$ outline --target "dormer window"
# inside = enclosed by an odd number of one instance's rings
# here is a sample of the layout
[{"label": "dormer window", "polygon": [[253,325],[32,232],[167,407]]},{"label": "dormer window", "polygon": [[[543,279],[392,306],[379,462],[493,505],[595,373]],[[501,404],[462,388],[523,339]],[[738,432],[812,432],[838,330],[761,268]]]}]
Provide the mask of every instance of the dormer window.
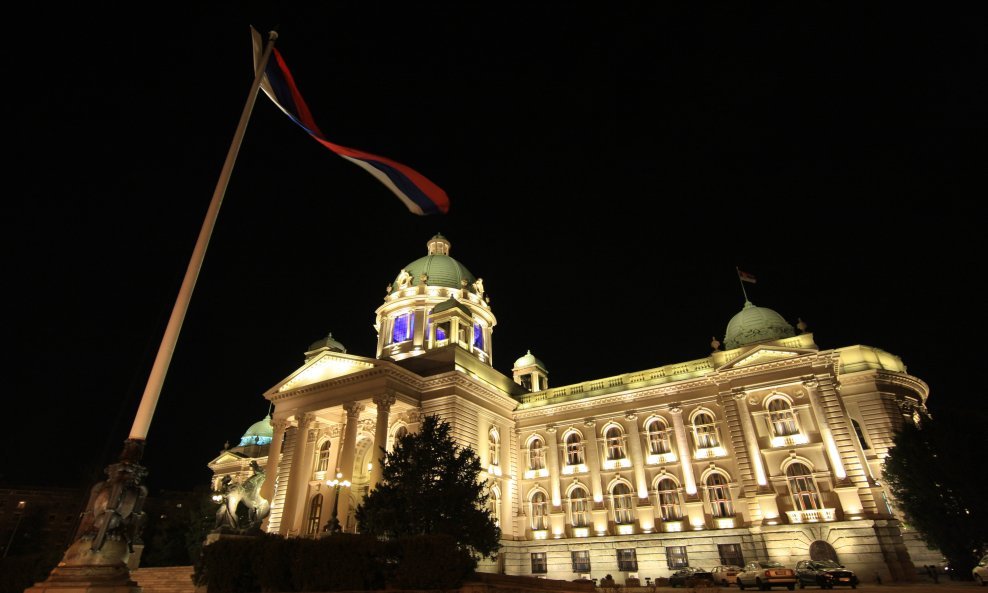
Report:
[{"label": "dormer window", "polygon": [[483,349],[484,347],[483,329],[479,323],[474,323],[473,342],[473,346],[476,348]]}]

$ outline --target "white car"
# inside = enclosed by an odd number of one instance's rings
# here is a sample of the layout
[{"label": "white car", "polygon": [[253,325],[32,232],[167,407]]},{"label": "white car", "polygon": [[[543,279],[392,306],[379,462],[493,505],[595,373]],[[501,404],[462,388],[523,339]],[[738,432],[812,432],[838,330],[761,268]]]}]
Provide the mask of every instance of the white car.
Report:
[{"label": "white car", "polygon": [[740,590],[750,587],[762,590],[767,590],[775,586],[783,586],[790,590],[794,590],[797,582],[796,572],[777,561],[757,561],[747,563],[737,575],[736,580]]},{"label": "white car", "polygon": [[972,576],[976,583],[982,586],[988,585],[988,554],[985,554],[980,560],[978,564],[972,569]]}]

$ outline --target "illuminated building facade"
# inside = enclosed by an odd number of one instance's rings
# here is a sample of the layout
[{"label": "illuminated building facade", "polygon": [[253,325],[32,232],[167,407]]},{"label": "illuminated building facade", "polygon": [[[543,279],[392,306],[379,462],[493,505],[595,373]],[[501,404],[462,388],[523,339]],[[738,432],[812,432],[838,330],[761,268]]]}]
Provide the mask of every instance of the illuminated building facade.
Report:
[{"label": "illuminated building facade", "polygon": [[[926,404],[928,385],[908,373],[898,356],[862,344],[822,351],[800,321],[798,331],[774,311],[748,303],[728,323],[722,347],[715,339],[708,357],[552,388],[546,366],[529,352],[515,361],[511,378],[492,368],[494,316],[481,281],[449,255],[450,243],[438,234],[427,243],[427,254],[401,269],[376,312],[377,350],[375,358],[351,355],[331,335],[308,348],[303,365],[263,395],[273,404],[271,441],[257,455],[269,473],[261,494],[273,502],[265,530],[290,536],[319,536],[335,507],[344,530],[357,531],[352,512],[381,476],[378,447],[390,449],[397,435],[416,431],[423,416],[437,414],[451,425],[454,438],[480,455],[492,498],[491,509],[504,533],[502,556],[483,570],[570,580],[581,576],[662,577],[685,565],[705,567],[772,558],[790,566],[806,558],[834,558],[865,577],[912,580],[916,564],[934,563],[938,558],[898,521],[881,482],[882,461],[892,443],[894,431]],[[224,453],[211,464],[217,476],[246,471],[244,459]],[[326,485],[337,476],[350,485],[341,489]]]}]

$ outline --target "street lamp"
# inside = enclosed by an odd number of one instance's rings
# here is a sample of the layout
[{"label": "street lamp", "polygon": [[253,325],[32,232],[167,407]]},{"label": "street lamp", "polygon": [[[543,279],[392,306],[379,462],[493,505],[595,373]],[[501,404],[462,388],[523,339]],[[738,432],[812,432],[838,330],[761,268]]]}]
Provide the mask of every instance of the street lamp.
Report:
[{"label": "street lamp", "polygon": [[4,550],[2,557],[6,558],[10,549],[13,545],[15,540],[15,536],[23,518],[26,505],[26,501],[18,501],[17,510],[20,511],[9,540]]},{"label": "street lamp", "polygon": [[340,493],[340,488],[349,488],[351,485],[350,481],[340,479],[344,476],[337,468],[336,477],[331,480],[327,480],[326,484],[334,488],[335,492],[333,506],[330,518],[326,525],[325,530],[331,534],[341,532],[341,527],[337,515],[338,504]]}]

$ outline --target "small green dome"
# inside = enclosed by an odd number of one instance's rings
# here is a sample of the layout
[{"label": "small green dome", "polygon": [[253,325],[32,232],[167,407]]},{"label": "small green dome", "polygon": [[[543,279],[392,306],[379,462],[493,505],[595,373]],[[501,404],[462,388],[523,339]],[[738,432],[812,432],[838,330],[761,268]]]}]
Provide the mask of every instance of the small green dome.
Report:
[{"label": "small green dome", "polygon": [[270,415],[269,413],[264,419],[253,424],[243,435],[240,442],[240,446],[269,444],[272,440],[273,436],[273,428]]},{"label": "small green dome", "polygon": [[474,284],[476,278],[466,267],[456,260],[449,256],[450,242],[438,233],[427,243],[428,255],[418,259],[405,266],[391,285],[391,290],[422,284],[422,274],[426,276],[425,283],[430,286],[439,286],[458,289],[466,287],[470,292],[477,293]]},{"label": "small green dome", "polygon": [[731,349],[757,342],[777,340],[795,335],[795,329],[782,316],[773,310],[755,306],[751,301],[746,301],[743,309],[732,318],[728,323],[724,342],[727,349]]},{"label": "small green dome", "polygon": [[323,348],[327,348],[331,351],[346,353],[346,349],[343,344],[333,338],[331,331],[326,337],[312,343],[306,352],[309,352]]},{"label": "small green dome", "polygon": [[531,354],[529,349],[526,354],[515,361],[513,368],[521,368],[534,365],[544,370],[547,370],[544,364],[538,359]]}]

